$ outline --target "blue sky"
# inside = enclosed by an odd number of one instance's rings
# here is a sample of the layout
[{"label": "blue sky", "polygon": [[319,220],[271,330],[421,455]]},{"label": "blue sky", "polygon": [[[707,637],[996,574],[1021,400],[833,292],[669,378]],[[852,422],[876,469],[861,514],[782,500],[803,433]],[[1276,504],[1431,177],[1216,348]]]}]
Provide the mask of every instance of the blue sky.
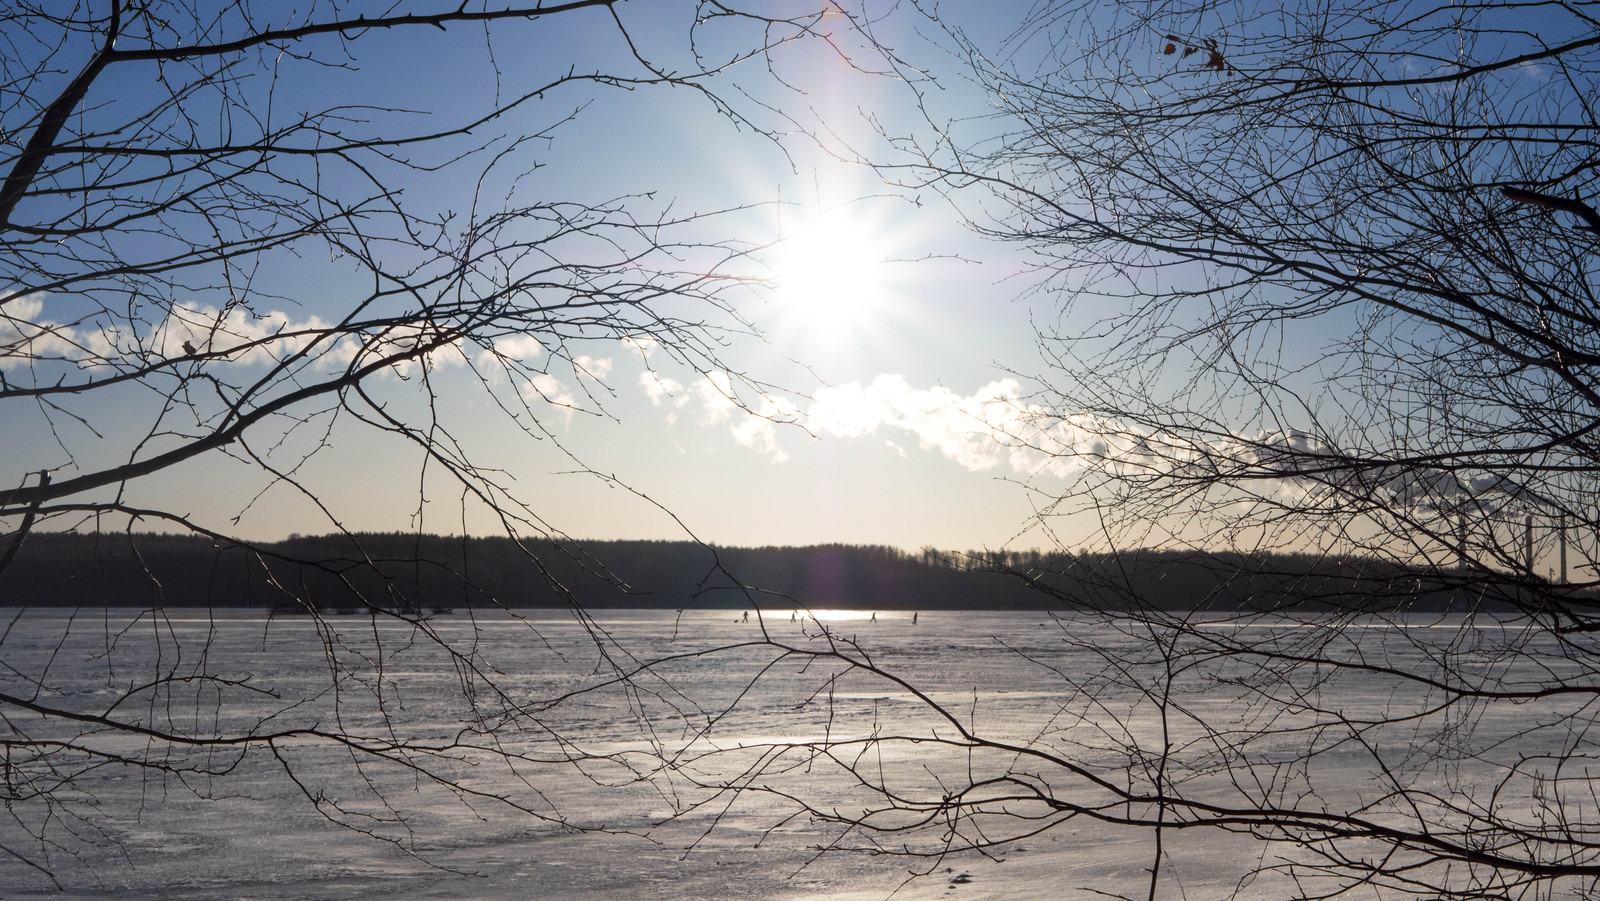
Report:
[{"label": "blue sky", "polygon": [[[778,142],[732,123],[691,89],[651,87],[628,91],[585,84],[557,86],[493,123],[503,148],[520,135],[538,135],[486,172],[483,156],[435,171],[390,171],[410,205],[442,215],[557,200],[598,204],[616,198],[645,218],[733,209],[677,233],[767,247],[736,266],[770,285],[726,294],[734,323],[746,319],[759,334],[729,335],[707,377],[647,343],[585,340],[565,348],[570,359],[516,385],[480,383],[472,351],[374,382],[373,395],[421,420],[424,378],[436,395],[435,420],[523,504],[530,524],[584,538],[686,537],[742,545],[842,542],[959,548],[1046,543],[1026,534],[1031,494],[1014,480],[1036,479],[1043,458],[1009,452],[995,436],[1026,426],[1025,383],[1005,370],[1034,370],[1033,303],[1014,299],[1029,284],[1019,252],[978,241],[934,192],[888,187],[876,173],[839,156],[884,151],[876,128],[903,135],[923,128],[903,79],[855,70],[819,44],[743,63],[710,84],[760,125],[790,133]],[[501,525],[409,445],[315,410],[294,428],[259,436],[252,453],[268,449],[287,481],[266,475],[236,447],[127,486],[122,500],[171,510],[209,527],[263,539],[336,528],[495,532]],[[597,10],[530,26],[367,35],[339,69],[257,59],[238,90],[276,84],[270,106],[279,113],[360,101],[352,116],[431,126],[572,72],[630,71],[624,45],[606,13]],[[176,439],[154,393],[136,387],[77,402],[73,418],[41,409],[10,408],[0,480],[14,485],[48,465],[59,479],[113,461],[133,459]],[[150,347],[173,356],[184,339],[203,346],[216,322],[243,336],[333,319],[367,288],[358,266],[303,252],[269,256],[251,278],[273,300],[255,300],[253,316],[226,314],[218,291],[185,293],[188,316],[148,321]],[[685,4],[624,4],[623,21],[644,51],[662,65],[684,65]],[[128,65],[94,86],[85,108],[104,116],[155,95],[154,66]],[[68,300],[34,298],[8,307],[99,348],[93,322],[72,328]],[[881,22],[878,35],[915,63],[949,62],[915,36],[916,17],[900,13]],[[981,115],[982,103],[951,73],[944,92],[919,87],[946,115]],[[531,433],[500,410],[496,395],[527,400],[538,421]],[[748,31],[701,31],[707,57],[742,44]],[[247,381],[266,359],[246,356],[224,364],[228,377]],[[549,348],[506,340],[540,369]],[[723,369],[768,387],[763,394],[720,376]],[[341,47],[327,37],[310,46],[326,60]],[[439,163],[448,149],[418,151],[416,162]]]},{"label": "blue sky", "polygon": [[[363,350],[349,337],[255,393],[273,357],[228,345],[335,322],[367,300],[384,316],[414,302],[445,306],[554,269],[559,285],[526,287],[535,333],[497,332],[374,379],[344,408],[323,398],[251,431],[249,439],[153,476],[71,499],[159,508],[220,531],[261,539],[335,529],[501,532],[507,511],[514,530],[597,538],[686,537],[743,545],[843,542],[962,548],[1071,544],[1100,526],[1093,518],[1054,518],[1055,535],[1029,529],[1032,514],[1074,474],[1068,454],[1087,440],[1081,419],[1052,420],[1037,398],[1073,418],[1087,399],[1038,391],[1038,329],[1074,339],[1124,303],[1116,288],[1072,296],[1072,279],[1123,278],[1116,267],[1063,272],[1041,293],[1025,249],[978,240],[963,219],[984,220],[982,192],[957,192],[956,208],[935,190],[892,184],[857,159],[903,160],[887,137],[929,145],[949,130],[966,146],[1018,124],[986,119],[995,110],[911,7],[869,3],[872,33],[899,55],[891,66],[837,25],[838,49],[813,39],[741,59],[764,35],[758,23],[713,18],[690,29],[699,6],[688,2],[618,3],[622,31],[603,7],[525,23],[319,36],[281,53],[248,54],[223,74],[199,60],[115,63],[85,96],[71,128],[92,133],[152,105],[200,68],[207,86],[114,142],[247,142],[316,110],[328,113],[280,140],[333,142],[338,131],[382,135],[456,127],[505,106],[466,138],[338,159],[283,155],[239,184],[292,199],[251,211],[252,194],[205,190],[193,174],[161,172],[161,155],[126,160],[130,208],[154,203],[166,228],[122,228],[93,240],[16,241],[0,278],[24,285],[105,255],[160,257],[215,226],[234,240],[287,228],[284,248],[140,285],[111,277],[2,295],[0,372],[15,383],[98,378],[114,367],[155,363],[141,382],[56,398],[57,406],[1,397],[0,485],[22,486],[46,469],[60,482],[193,442],[228,417],[229,396],[271,397],[339,370]],[[1233,396],[1197,358],[1175,352],[1112,369],[1151,392],[1212,394],[1230,430],[1288,430],[1249,392]],[[47,59],[22,95],[0,95],[6,135],[27,134],[39,106],[81,69],[95,45],[82,35],[12,34],[18,72]],[[664,343],[634,338],[663,326],[646,318],[581,325],[564,292],[586,279],[709,287],[707,297],[657,296],[652,308],[682,327]],[[1310,399],[1329,393],[1327,343],[1351,332],[1354,313],[1335,309],[1316,319],[1252,332],[1266,361],[1298,367],[1295,385]],[[1051,57],[1007,35],[1032,2],[946,7],[978,47]],[[72,179],[99,177],[65,153],[51,189],[18,209],[40,221],[114,215],[122,206],[84,204]],[[689,85],[641,85],[636,50],[663,71],[720,68],[704,84],[726,107]],[[232,34],[241,8],[289,21],[308,13],[267,4],[226,7],[207,40]],[[440,459],[393,434],[391,415],[431,437]],[[195,190],[210,219],[158,200]],[[444,471],[455,456],[478,467],[465,486]],[[650,229],[621,226],[663,220],[662,247],[640,243]],[[402,230],[385,206],[393,199],[416,216]],[[1199,271],[1177,266],[1149,277],[1195,278]],[[773,8],[798,13],[821,6],[796,0]],[[574,214],[591,220],[590,232],[565,229]],[[394,193],[381,196],[364,184],[373,176]]]}]

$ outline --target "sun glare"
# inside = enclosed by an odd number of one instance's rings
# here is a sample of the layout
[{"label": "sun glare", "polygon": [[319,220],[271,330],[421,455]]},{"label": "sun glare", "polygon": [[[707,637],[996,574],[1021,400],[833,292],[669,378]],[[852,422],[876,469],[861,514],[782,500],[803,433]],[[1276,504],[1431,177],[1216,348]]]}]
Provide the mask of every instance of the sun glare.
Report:
[{"label": "sun glare", "polygon": [[807,224],[778,244],[773,273],[785,311],[814,326],[845,327],[868,316],[880,301],[885,288],[883,271],[886,266],[883,241],[845,211],[834,211]]}]

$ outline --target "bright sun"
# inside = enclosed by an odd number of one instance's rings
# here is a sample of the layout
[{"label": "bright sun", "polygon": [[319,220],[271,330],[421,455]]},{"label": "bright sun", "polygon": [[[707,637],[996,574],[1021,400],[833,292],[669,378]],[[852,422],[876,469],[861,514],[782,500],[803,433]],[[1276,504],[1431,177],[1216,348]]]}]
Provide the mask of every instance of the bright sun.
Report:
[{"label": "bright sun", "polygon": [[886,286],[884,280],[885,259],[881,240],[845,211],[834,211],[808,223],[777,246],[773,272],[785,311],[814,326],[837,327],[863,321],[881,301]]}]

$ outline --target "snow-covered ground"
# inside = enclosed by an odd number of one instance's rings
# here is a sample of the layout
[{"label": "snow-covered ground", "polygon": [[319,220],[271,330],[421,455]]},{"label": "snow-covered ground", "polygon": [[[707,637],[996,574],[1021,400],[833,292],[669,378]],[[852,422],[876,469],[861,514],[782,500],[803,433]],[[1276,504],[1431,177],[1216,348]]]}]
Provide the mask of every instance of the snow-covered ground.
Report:
[{"label": "snow-covered ground", "polygon": [[[534,815],[479,797],[451,795],[412,772],[358,765],[339,747],[298,740],[251,751],[238,764],[228,752],[210,758],[225,774],[159,776],[108,763],[78,768],[55,792],[63,805],[42,815],[37,805],[8,804],[0,839],[0,897],[327,898],[786,898],[869,899],[1093,897],[1086,889],[1133,892],[1148,879],[1152,836],[1074,820],[988,857],[916,859],[814,851],[834,835],[768,797],[684,812],[683,785],[625,784],[619,769],[597,762],[580,775],[571,765],[524,761],[511,770],[470,758],[428,762],[470,789],[513,797]],[[28,611],[7,622],[0,690],[75,710],[102,712],[134,687],[113,713],[152,723],[342,727],[368,735],[383,735],[377,704],[406,735],[448,735],[462,724],[462,660],[451,661],[428,636],[363,616],[330,617],[320,630],[308,620],[249,613]],[[643,692],[601,691],[576,697],[540,715],[541,721],[599,753],[640,747],[641,721],[672,733],[671,709],[688,710],[690,721],[724,711],[711,738],[718,748],[852,731],[938,728],[905,691],[871,678],[827,682],[825,668],[780,661],[764,646],[697,657],[697,652],[756,638],[762,625],[731,611],[606,611],[595,618],[602,642],[561,612],[541,611],[530,617],[448,615],[430,621],[436,636],[492,672],[513,703],[527,703],[608,679],[599,650],[626,669],[627,657],[683,656],[632,680]],[[1036,613],[921,613],[818,611],[815,620],[768,614],[765,627],[785,643],[818,642],[822,626],[860,645],[986,733],[1023,742],[1085,723],[1073,694],[1108,657],[1073,645],[1070,626]],[[1165,896],[1273,898],[1270,883],[1236,884],[1262,851],[1248,840],[1198,830],[1166,837]],[[137,674],[202,672],[245,679],[245,690],[139,689]],[[897,746],[878,765],[919,778],[939,775],[913,746]],[[1138,729],[1138,698],[1100,695],[1093,703],[1126,728]],[[507,746],[541,756],[556,746],[525,724],[501,732]],[[111,753],[139,753],[152,745],[145,739],[98,735],[90,728],[85,743]],[[311,801],[382,838],[366,837],[321,817]],[[1347,781],[1357,787],[1369,776],[1360,757],[1351,757]],[[1100,651],[1131,638],[1109,631],[1093,637]],[[849,789],[810,782],[817,800]],[[13,727],[38,729],[23,717]]]}]

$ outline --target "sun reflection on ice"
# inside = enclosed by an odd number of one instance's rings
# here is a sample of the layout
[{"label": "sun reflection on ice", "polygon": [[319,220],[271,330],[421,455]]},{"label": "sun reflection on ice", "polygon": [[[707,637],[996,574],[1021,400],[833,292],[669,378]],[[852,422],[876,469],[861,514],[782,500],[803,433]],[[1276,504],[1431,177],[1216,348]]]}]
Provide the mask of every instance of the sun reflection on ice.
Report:
[{"label": "sun reflection on ice", "polygon": [[801,619],[811,619],[823,624],[849,622],[876,622],[900,620],[910,621],[913,615],[912,611],[891,611],[855,610],[824,608],[817,609],[800,609],[794,612]]}]

